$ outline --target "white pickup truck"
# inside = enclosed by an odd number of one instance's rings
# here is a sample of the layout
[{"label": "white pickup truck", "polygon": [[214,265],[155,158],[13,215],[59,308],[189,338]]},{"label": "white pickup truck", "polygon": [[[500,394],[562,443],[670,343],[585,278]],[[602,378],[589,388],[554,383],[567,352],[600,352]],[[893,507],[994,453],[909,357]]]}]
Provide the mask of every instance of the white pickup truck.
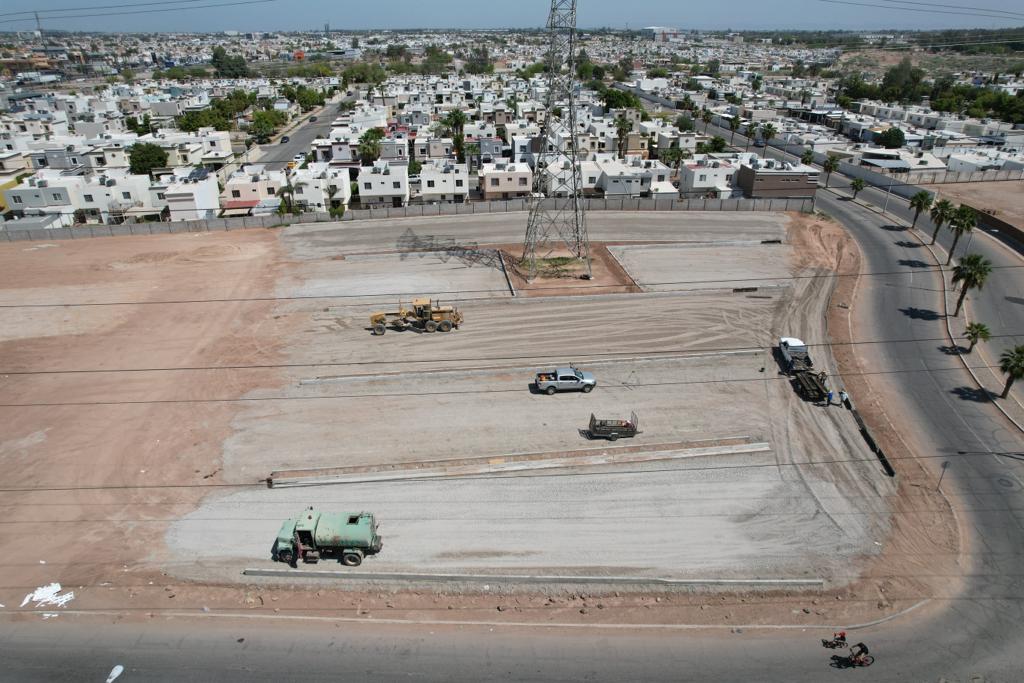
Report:
[{"label": "white pickup truck", "polygon": [[596,385],[596,379],[592,373],[581,371],[573,366],[557,368],[551,371],[543,371],[536,374],[535,385],[538,391],[551,395],[561,391],[579,390],[585,393],[590,392]]}]

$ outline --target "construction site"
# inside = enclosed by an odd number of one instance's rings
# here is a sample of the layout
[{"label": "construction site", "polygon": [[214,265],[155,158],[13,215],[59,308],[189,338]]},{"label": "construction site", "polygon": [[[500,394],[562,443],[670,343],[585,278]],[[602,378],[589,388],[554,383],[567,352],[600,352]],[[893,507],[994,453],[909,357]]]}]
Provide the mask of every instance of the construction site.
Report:
[{"label": "construction site", "polygon": [[[622,224],[634,216],[606,212],[589,217],[593,249],[612,255],[620,267],[595,271],[593,280],[537,277],[524,293],[506,270],[515,256],[493,246],[513,243],[523,215],[448,220],[443,235],[428,233],[430,221],[385,223],[2,245],[2,401],[7,425],[0,449],[9,487],[30,490],[7,493],[8,526],[0,547],[9,557],[31,544],[35,520],[53,521],[52,542],[13,569],[19,583],[100,586],[128,575],[220,587],[252,582],[242,569],[276,568],[271,547],[281,521],[305,509],[368,511],[378,519],[384,548],[361,571],[655,579],[808,580],[828,588],[850,584],[886,543],[890,527],[887,502],[896,487],[863,442],[851,412],[798,397],[773,352],[778,337],[798,333],[839,391],[824,322],[845,246],[835,225],[784,214],[648,216],[623,239]],[[419,296],[457,309],[463,322],[446,334],[412,328],[375,335],[370,316]],[[568,363],[594,373],[597,390],[547,395],[530,386],[536,371]],[[640,433],[624,442],[587,439],[588,417],[624,418],[639,415]],[[409,231],[440,242],[441,248],[407,251]]]}]

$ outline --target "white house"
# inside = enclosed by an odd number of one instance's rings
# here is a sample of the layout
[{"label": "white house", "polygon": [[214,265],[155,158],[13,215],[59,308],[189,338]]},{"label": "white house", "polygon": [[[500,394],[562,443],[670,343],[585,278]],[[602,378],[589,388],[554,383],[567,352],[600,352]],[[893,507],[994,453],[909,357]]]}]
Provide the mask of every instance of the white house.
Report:
[{"label": "white house", "polygon": [[450,160],[429,160],[423,164],[420,172],[421,186],[421,197],[424,202],[447,202],[464,203],[469,194],[469,177],[467,165],[456,163]]},{"label": "white house", "polygon": [[369,167],[361,167],[358,179],[360,205],[364,207],[382,207],[389,206],[396,207],[407,206],[410,196],[408,177],[408,165],[393,165],[386,161],[379,160]]}]

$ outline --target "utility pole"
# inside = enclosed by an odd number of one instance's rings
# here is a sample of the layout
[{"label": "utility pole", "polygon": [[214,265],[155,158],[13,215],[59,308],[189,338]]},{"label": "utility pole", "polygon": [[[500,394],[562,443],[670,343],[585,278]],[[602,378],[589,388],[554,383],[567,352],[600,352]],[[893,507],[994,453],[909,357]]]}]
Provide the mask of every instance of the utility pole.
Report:
[{"label": "utility pole", "polygon": [[[561,241],[567,246],[574,257],[585,262],[586,272],[583,277],[588,280],[592,274],[583,198],[578,136],[575,88],[576,82],[576,0],[552,0],[547,25],[550,40],[547,58],[545,111],[540,133],[541,148],[537,156],[532,195],[529,200],[529,216],[522,257],[530,280],[537,276],[537,259],[551,252],[554,240]],[[565,152],[561,152],[551,145],[552,134],[563,130],[567,139]],[[553,110],[563,103],[559,125],[555,125]],[[549,168],[553,163],[556,167],[554,172]]]}]

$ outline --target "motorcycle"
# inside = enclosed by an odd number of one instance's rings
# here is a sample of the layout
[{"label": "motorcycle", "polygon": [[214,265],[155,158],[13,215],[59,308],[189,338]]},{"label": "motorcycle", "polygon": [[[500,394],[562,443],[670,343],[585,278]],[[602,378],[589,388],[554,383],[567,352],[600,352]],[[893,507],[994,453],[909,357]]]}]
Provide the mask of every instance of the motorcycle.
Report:
[{"label": "motorcycle", "polygon": [[844,648],[848,645],[844,631],[839,633],[834,633],[832,640],[826,639],[821,640],[823,647],[831,649]]}]

